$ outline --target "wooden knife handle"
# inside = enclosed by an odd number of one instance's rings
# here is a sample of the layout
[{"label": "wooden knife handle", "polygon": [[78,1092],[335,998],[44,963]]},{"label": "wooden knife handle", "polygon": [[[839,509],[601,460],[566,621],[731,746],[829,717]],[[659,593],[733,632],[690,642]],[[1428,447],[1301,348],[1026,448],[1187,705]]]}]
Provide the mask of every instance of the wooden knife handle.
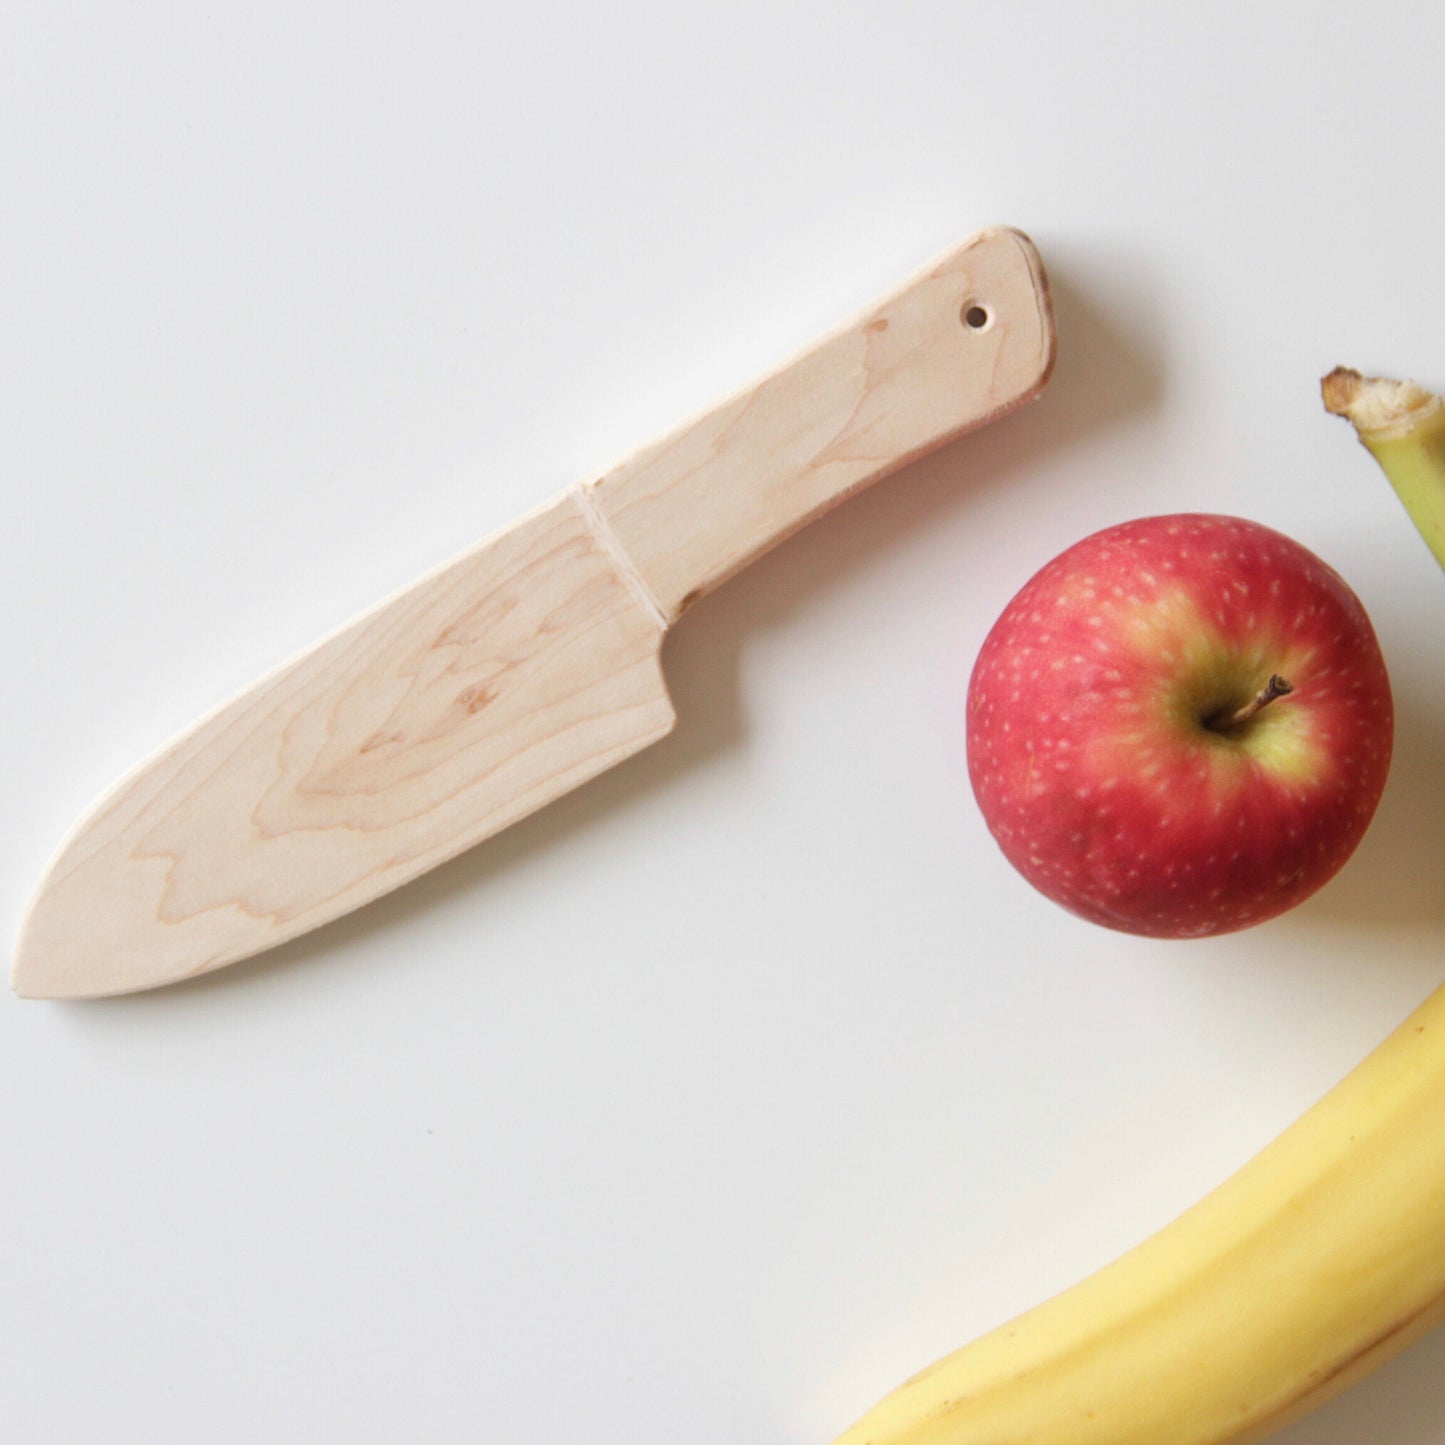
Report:
[{"label": "wooden knife handle", "polygon": [[840,500],[911,460],[1039,394],[1053,366],[1055,339],[1046,278],[1033,243],[1016,229],[993,228],[978,232],[785,365],[578,489],[583,508],[602,523],[667,626],[691,603]]}]

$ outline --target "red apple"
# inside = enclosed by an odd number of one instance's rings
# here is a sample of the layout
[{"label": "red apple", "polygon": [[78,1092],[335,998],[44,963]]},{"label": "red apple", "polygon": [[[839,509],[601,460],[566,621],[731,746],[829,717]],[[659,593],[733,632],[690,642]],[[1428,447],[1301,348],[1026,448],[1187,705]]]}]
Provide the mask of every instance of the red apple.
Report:
[{"label": "red apple", "polygon": [[1199,937],[1244,928],[1280,914],[1315,892],[1343,866],[1367,829],[1383,789],[1392,752],[1393,708],[1386,668],[1365,608],[1337,573],[1304,547],[1263,525],[1224,516],[1174,515],[1132,521],[1091,535],[1048,563],[1012,600],[987,637],[973,671],[968,694],[967,737],[970,779],[988,827],[1010,861],[1043,894],[1085,918],[1119,930],[1160,937]]}]

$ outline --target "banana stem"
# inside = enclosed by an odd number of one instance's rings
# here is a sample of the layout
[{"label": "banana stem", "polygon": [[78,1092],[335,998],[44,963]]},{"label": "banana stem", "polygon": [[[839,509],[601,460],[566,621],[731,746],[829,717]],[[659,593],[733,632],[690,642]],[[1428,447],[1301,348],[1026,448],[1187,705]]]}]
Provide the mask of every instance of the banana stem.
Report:
[{"label": "banana stem", "polygon": [[1376,459],[1441,567],[1445,567],[1445,399],[1412,382],[1362,376],[1359,372],[1339,367],[1322,379],[1321,388],[1325,409],[1352,422],[1361,441]]}]

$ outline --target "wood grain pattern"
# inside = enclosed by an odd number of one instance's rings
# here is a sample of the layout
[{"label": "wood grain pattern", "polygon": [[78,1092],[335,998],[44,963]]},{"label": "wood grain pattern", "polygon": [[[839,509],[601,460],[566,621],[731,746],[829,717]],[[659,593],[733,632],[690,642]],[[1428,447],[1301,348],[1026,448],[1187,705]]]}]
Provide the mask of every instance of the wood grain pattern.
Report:
[{"label": "wood grain pattern", "polygon": [[142,767],[97,808],[59,856],[26,921],[11,981],[21,994],[77,997],[128,991],[201,973],[277,944],[367,902],[497,831],[670,731],[675,718],[660,671],[661,626],[619,573],[570,494],[451,563],[243,694]]},{"label": "wood grain pattern", "polygon": [[1043,274],[1030,242],[1013,230],[983,231],[789,364],[596,480],[577,487],[393,597],[228,703],[125,778],[73,832],[36,894],[12,966],[12,987],[24,996],[77,997],[133,991],[209,971],[284,941],[373,899],[497,831],[667,733],[674,721],[658,658],[666,629],[689,602],[839,499],[920,453],[1037,394],[1053,362],[1053,332]]},{"label": "wood grain pattern", "polygon": [[802,354],[704,415],[635,454],[591,485],[599,509],[669,620],[772,546],[849,495],[923,453],[1034,397],[1046,381],[1054,359],[1054,334],[1044,277],[1034,246],[1018,231],[997,227],[974,236]]}]

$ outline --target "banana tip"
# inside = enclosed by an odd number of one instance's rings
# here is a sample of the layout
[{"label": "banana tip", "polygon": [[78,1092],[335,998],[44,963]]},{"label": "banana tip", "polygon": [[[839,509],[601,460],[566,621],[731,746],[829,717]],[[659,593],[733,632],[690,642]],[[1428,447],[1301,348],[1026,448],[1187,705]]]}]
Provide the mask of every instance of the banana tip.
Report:
[{"label": "banana tip", "polygon": [[1349,417],[1351,408],[1359,394],[1364,379],[1359,371],[1338,366],[1321,379],[1321,395],[1326,410],[1333,415]]},{"label": "banana tip", "polygon": [[1431,414],[1445,410],[1445,402],[1414,381],[1365,376],[1351,368],[1337,367],[1321,380],[1321,394],[1326,411],[1350,420],[1363,437],[1382,438],[1407,432]]}]

